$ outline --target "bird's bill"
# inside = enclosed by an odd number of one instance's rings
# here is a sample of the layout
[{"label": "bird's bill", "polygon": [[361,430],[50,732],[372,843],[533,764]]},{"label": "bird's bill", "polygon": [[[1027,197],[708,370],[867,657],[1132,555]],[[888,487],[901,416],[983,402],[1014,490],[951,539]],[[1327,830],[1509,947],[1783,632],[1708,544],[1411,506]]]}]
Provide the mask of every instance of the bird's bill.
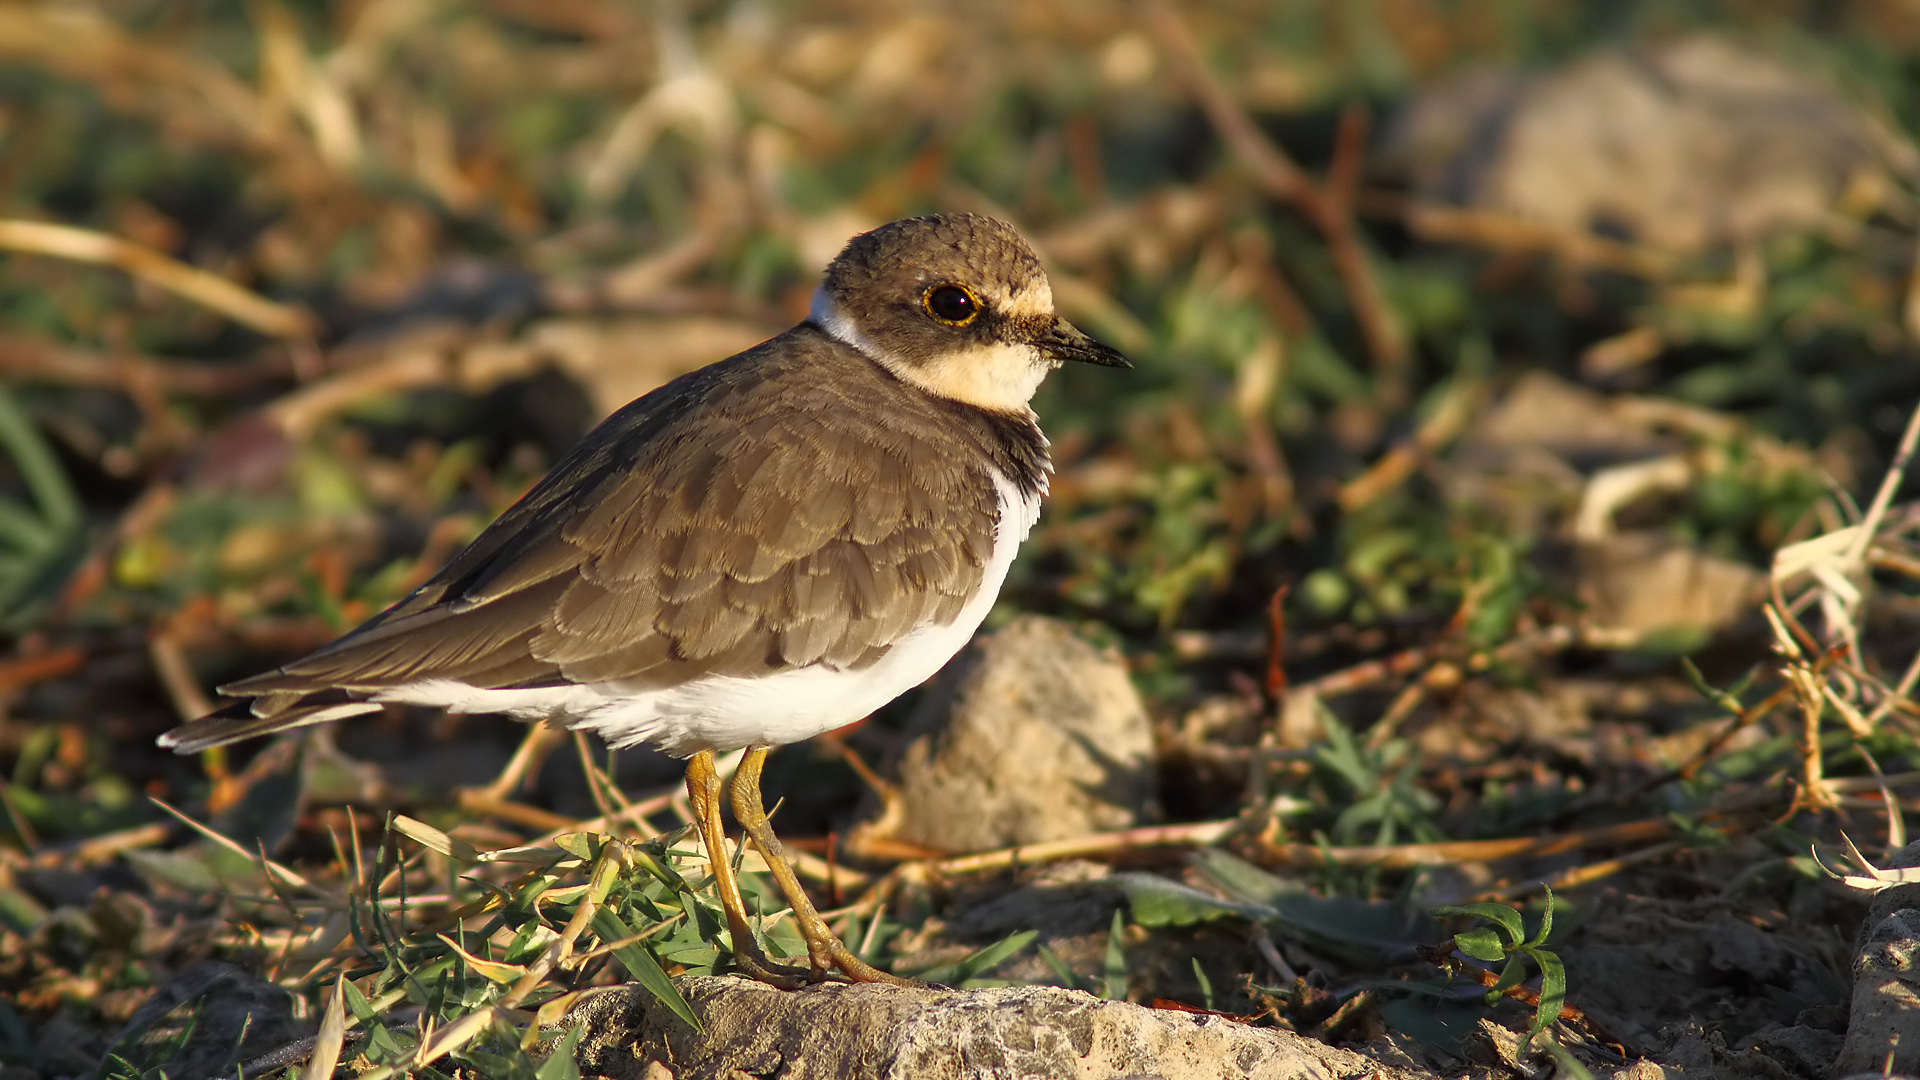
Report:
[{"label": "bird's bill", "polygon": [[1117,350],[1094,339],[1061,318],[1056,318],[1053,329],[1041,343],[1041,350],[1052,358],[1062,361],[1071,361],[1130,370],[1133,366],[1125,356]]}]

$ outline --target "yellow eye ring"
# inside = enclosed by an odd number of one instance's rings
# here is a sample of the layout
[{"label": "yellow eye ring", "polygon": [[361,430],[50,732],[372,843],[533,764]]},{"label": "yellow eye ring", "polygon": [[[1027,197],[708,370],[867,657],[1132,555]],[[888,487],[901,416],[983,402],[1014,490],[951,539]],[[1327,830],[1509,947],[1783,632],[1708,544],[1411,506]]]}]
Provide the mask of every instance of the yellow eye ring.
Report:
[{"label": "yellow eye ring", "polygon": [[922,304],[927,313],[936,320],[950,326],[962,326],[974,320],[979,314],[980,306],[973,294],[964,287],[951,283],[939,283],[928,288],[923,295]]}]

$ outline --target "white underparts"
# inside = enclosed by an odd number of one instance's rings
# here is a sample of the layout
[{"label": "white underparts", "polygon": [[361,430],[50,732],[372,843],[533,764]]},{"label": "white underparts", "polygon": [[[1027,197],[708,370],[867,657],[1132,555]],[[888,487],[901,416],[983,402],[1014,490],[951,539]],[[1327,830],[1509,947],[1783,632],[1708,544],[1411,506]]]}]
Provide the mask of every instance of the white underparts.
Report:
[{"label": "white underparts", "polygon": [[[1004,343],[971,346],[930,360],[908,362],[879,347],[853,323],[823,289],[815,289],[809,318],[829,335],[864,354],[902,380],[938,396],[1000,412],[1030,416],[1028,405],[1044,378],[1058,363],[1047,358],[1033,345]],[[1036,302],[1023,293],[1022,300],[1029,306]],[[1051,315],[1050,292],[1043,298]]]},{"label": "white underparts", "polygon": [[950,624],[925,624],[911,631],[871,667],[844,670],[819,663],[759,677],[711,676],[666,689],[631,691],[612,683],[544,688],[492,690],[445,680],[426,680],[378,692],[375,700],[438,706],[461,712],[505,712],[527,719],[547,718],[560,726],[593,731],[616,748],[648,743],[683,758],[704,749],[729,750],[749,745],[793,743],[856,721],[934,674],[971,639],[996,599],[1017,550],[1039,516],[1040,495],[1024,495],[1008,479],[994,475],[1000,511],[993,549],[978,591]]}]

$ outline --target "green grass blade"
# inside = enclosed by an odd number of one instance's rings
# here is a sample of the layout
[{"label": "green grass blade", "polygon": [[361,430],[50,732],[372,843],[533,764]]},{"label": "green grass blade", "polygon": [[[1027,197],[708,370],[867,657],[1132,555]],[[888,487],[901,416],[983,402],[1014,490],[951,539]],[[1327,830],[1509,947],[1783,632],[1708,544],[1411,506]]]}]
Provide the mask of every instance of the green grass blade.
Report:
[{"label": "green grass blade", "polygon": [[61,533],[77,528],[83,518],[80,503],[51,449],[9,391],[0,385],[0,441],[8,450],[39,507],[41,517],[52,532]]},{"label": "green grass blade", "polygon": [[1190,958],[1193,972],[1202,995],[1203,1007],[1210,1011],[1215,1010],[1215,996],[1213,986],[1197,956]]},{"label": "green grass blade", "polygon": [[1038,937],[1038,930],[1018,931],[1001,940],[974,952],[955,964],[950,969],[926,976],[927,981],[960,986],[995,967],[1023,949]]},{"label": "green grass blade", "polygon": [[23,553],[38,555],[54,545],[57,534],[28,508],[10,499],[0,498],[0,542]]},{"label": "green grass blade", "polygon": [[1036,946],[1036,952],[1047,965],[1057,980],[1059,985],[1070,990],[1085,989],[1082,982],[1064,962],[1043,942]]},{"label": "green grass blade", "polygon": [[[635,980],[652,993],[676,1015],[698,1031],[704,1030],[688,1003],[649,951],[639,941],[614,950],[613,954]],[[593,924],[594,931],[602,940],[611,942],[633,937],[635,932],[612,911],[603,909],[595,913]]]},{"label": "green grass blade", "polygon": [[1111,920],[1104,962],[1104,996],[1110,1000],[1126,1000],[1128,986],[1127,965],[1124,947],[1124,923],[1120,911],[1116,909]]}]

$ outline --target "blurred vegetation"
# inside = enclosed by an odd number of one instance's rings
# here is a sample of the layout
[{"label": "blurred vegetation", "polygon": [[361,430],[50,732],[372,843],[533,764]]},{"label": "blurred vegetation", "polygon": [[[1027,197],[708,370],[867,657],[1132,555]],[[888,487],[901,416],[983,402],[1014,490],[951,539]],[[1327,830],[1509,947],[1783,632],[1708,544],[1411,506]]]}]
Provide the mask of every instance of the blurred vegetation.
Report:
[{"label": "blurred vegetation", "polygon": [[[152,988],[193,960],[219,955],[261,967],[323,1011],[342,972],[374,1065],[404,1064],[417,1042],[377,1017],[402,997],[444,1021],[500,1006],[511,980],[570,917],[565,907],[525,917],[527,880],[455,875],[448,855],[377,834],[366,815],[405,810],[482,849],[519,845],[618,807],[621,787],[670,786],[671,771],[644,756],[557,758],[523,804],[484,816],[457,808],[450,788],[489,777],[519,733],[500,721],[397,716],[359,721],[302,747],[172,759],[150,744],[217,685],[316,646],[403,595],[527,488],[571,441],[623,400],[802,319],[820,267],[852,233],[918,211],[974,209],[1014,220],[1046,258],[1064,314],[1135,359],[1134,373],[1059,371],[1036,399],[1059,464],[1052,500],[995,613],[1045,611],[1123,649],[1154,713],[1169,820],[1235,820],[1239,869],[1144,859],[1190,903],[1103,927],[1077,955],[1027,935],[957,943],[939,935],[967,893],[920,888],[873,851],[838,855],[890,887],[847,917],[874,957],[970,984],[997,974],[1222,1009],[1358,1045],[1385,1026],[1440,1046],[1453,1037],[1381,984],[1440,982],[1432,965],[1382,964],[1411,923],[1348,941],[1292,910],[1296,885],[1352,914],[1469,901],[1531,902],[1546,883],[1578,911],[1620,874],[1639,894],[1689,902],[1714,878],[1752,884],[1751,905],[1826,928],[1811,947],[1837,980],[1858,907],[1812,869],[1806,846],[1838,839],[1835,809],[1870,804],[1869,758],[1898,784],[1920,768],[1907,667],[1920,640],[1909,505],[1885,502],[1848,564],[1835,549],[1769,581],[1775,552],[1861,521],[1920,394],[1912,133],[1920,129],[1920,21],[1898,0],[1810,3],[1392,0],[1137,5],[1091,0],[913,9],[884,4],[416,0],[22,3],[0,4],[0,733],[0,1059],[53,1076],[90,1068]],[[1571,230],[1442,196],[1409,146],[1409,103],[1483,69],[1556,73],[1613,50],[1658,50],[1706,33],[1782,60],[1852,110],[1874,151],[1843,161],[1819,215],[1692,242],[1598,218]],[[655,840],[655,877],[619,886],[613,920],[684,920],[642,947],[597,922],[599,957],[546,988],[713,967],[718,923]],[[790,795],[781,830],[829,846],[859,815],[864,790],[840,751],[796,747],[776,757],[769,786]],[[1631,856],[1583,890],[1566,859],[1417,869],[1412,847],[1616,828],[1576,857]],[[437,881],[440,921],[387,927],[378,896],[401,866]],[[537,1034],[465,1057],[469,1069],[550,1079]],[[1248,945],[1208,954],[1201,929],[1222,919],[1266,928],[1297,984]],[[838,745],[881,759],[897,741],[899,707]],[[564,855],[540,887],[579,888],[600,847]],[[190,832],[145,797],[161,798],[238,842],[231,850]],[[491,889],[508,900],[460,930],[443,915]],[[306,894],[246,859],[271,856],[304,874]],[[1562,949],[1572,1001],[1582,994],[1579,951]]]}]

